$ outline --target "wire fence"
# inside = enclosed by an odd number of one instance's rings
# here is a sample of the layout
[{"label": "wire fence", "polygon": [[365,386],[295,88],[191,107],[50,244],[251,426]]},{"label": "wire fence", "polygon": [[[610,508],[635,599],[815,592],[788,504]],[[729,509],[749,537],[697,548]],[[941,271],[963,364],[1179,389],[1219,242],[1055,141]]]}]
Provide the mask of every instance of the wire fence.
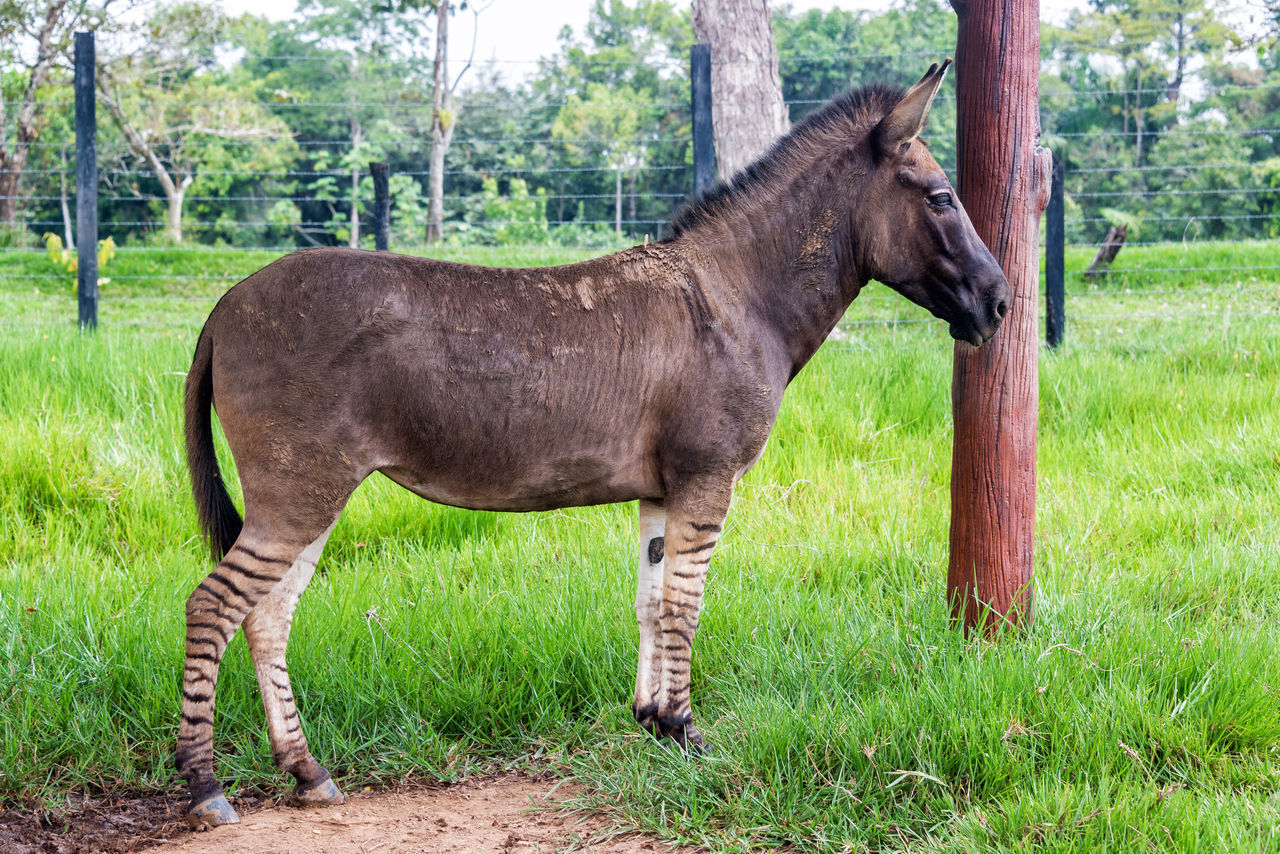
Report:
[{"label": "wire fence", "polygon": [[[227,259],[219,272],[192,272],[183,261],[150,273],[109,261],[104,267],[105,299],[131,305],[200,305],[262,264],[264,256],[316,245],[372,245],[375,208],[369,162],[392,162],[392,246],[400,251],[425,252],[430,104],[425,98],[361,100],[353,96],[318,100],[260,98],[236,106],[256,113],[265,128],[244,138],[179,133],[152,146],[159,169],[123,139],[100,108],[98,211],[101,233],[112,237],[121,258],[160,251],[176,258],[201,256],[214,248]],[[1125,130],[1059,130],[1053,112],[1073,103],[1114,106],[1130,99],[1166,97],[1167,87],[1138,87],[1047,94],[1042,104],[1045,141],[1068,166],[1065,177],[1067,278],[1073,294],[1093,303],[1116,289],[1135,298],[1219,294],[1229,286],[1234,300],[1257,299],[1243,314],[1274,318],[1279,264],[1255,245],[1280,238],[1280,127],[1233,127],[1220,115],[1186,116],[1156,129],[1136,121]],[[691,113],[688,97],[623,98],[600,105],[605,113],[627,113],[641,130],[627,134],[563,130],[555,120],[581,104],[573,98],[502,97],[503,93],[476,89],[459,95],[458,125],[443,164],[443,232],[436,250],[460,255],[492,247],[522,258],[560,260],[664,237],[674,213],[692,196]],[[63,301],[47,291],[69,275],[63,268],[36,269],[22,258],[57,253],[41,243],[50,234],[69,245],[75,238],[75,150],[66,141],[42,140],[33,143],[16,187],[0,196],[0,208],[15,211],[0,226],[8,246],[0,250],[0,276],[11,285],[0,297],[4,323],[42,323],[44,315],[15,317],[13,306]],[[934,50],[781,57],[782,68],[837,62],[881,76],[887,67],[915,73],[921,61],[950,53],[951,45]],[[955,96],[949,87],[936,101],[933,151],[948,173],[954,161]],[[221,110],[222,102],[129,96],[119,106],[135,114]],[[1103,246],[1108,228],[1120,224],[1127,228],[1126,251],[1103,278],[1086,275],[1092,253]],[[1280,83],[1201,85],[1198,98],[1280,98]],[[796,120],[826,101],[810,92],[793,92],[785,103]],[[39,105],[71,127],[74,102],[63,97]],[[259,63],[336,62],[332,57],[256,56]],[[895,315],[867,319],[867,325],[899,327],[921,319]],[[1164,307],[1152,316],[1194,320],[1195,310]],[[688,72],[673,61],[654,69],[680,79]],[[577,58],[579,64],[618,67],[635,63]],[[227,164],[256,158],[273,162],[258,169]],[[148,287],[201,292],[170,295],[142,293]],[[1197,255],[1188,248],[1208,243],[1217,249]],[[1091,315],[1083,307],[1071,320],[1088,323]],[[165,190],[165,182],[184,185],[180,194]],[[301,115],[310,123],[305,131],[294,126]],[[0,169],[0,182],[17,171]]]}]

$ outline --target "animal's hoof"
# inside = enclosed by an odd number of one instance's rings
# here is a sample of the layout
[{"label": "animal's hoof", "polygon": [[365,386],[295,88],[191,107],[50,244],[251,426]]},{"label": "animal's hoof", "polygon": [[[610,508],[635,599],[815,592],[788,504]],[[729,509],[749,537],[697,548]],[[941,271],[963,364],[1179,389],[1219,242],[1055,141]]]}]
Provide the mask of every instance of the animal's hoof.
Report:
[{"label": "animal's hoof", "polygon": [[287,803],[292,806],[299,807],[322,806],[331,806],[342,805],[345,801],[345,797],[335,784],[332,779],[327,777],[319,783],[306,787],[300,785],[295,788],[288,798]]},{"label": "animal's hoof", "polygon": [[708,751],[702,734],[691,724],[692,718],[688,716],[681,718],[656,714],[650,709],[636,710],[636,717],[641,726],[649,732],[657,739],[665,744],[674,744],[690,754],[702,754]]},{"label": "animal's hoof", "polygon": [[186,816],[187,823],[194,829],[199,831],[208,830],[216,826],[239,823],[239,816],[222,794],[217,794],[191,807]]},{"label": "animal's hoof", "polygon": [[702,755],[708,751],[703,737],[697,729],[690,725],[685,726],[666,732],[664,736],[689,754]]}]

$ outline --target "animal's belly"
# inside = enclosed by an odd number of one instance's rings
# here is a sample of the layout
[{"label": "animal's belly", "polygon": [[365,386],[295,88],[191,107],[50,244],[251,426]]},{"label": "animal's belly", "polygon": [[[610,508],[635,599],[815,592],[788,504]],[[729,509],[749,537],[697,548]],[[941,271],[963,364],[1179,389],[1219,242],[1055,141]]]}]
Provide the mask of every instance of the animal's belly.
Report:
[{"label": "animal's belly", "polygon": [[663,492],[654,466],[647,465],[641,460],[614,460],[588,455],[565,456],[519,463],[502,461],[502,455],[496,454],[487,459],[477,459],[474,467],[437,466],[427,469],[409,465],[384,466],[378,470],[398,484],[427,499],[438,503],[478,510],[533,511],[628,501],[640,498],[660,498]]}]

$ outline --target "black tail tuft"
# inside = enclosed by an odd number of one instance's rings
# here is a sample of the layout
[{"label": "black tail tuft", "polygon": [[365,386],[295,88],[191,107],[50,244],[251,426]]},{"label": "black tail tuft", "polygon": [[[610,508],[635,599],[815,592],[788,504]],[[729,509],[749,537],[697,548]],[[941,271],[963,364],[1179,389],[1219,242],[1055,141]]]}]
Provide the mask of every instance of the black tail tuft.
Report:
[{"label": "black tail tuft", "polygon": [[185,423],[187,458],[198,515],[214,561],[219,562],[234,544],[242,528],[242,520],[224,485],[216,455],[210,416],[213,401],[212,372],[212,354],[213,342],[206,326],[199,338],[186,384]]}]

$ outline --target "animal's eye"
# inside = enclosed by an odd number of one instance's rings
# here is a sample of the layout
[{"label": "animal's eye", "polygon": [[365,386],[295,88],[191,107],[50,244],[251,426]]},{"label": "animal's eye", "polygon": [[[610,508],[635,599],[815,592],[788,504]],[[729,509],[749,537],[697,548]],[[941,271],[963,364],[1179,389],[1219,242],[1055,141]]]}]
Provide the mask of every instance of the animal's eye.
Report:
[{"label": "animal's eye", "polygon": [[952,206],[952,198],[950,193],[946,192],[936,192],[927,197],[930,204],[936,207],[948,207]]}]

